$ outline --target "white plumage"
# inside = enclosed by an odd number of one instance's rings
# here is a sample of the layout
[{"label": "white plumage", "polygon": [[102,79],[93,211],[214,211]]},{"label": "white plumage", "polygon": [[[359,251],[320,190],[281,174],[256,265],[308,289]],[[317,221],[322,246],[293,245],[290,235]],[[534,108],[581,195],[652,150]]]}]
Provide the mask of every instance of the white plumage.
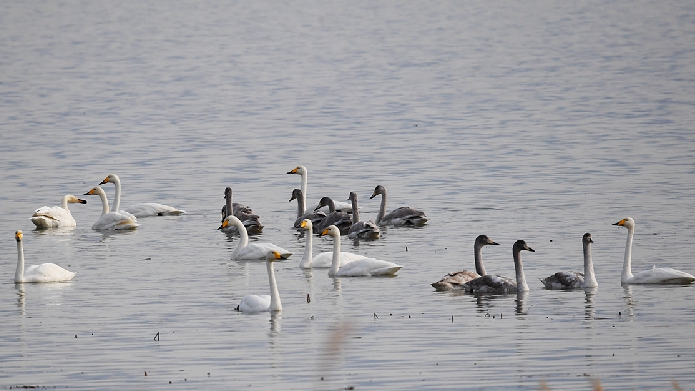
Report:
[{"label": "white plumage", "polygon": [[[176,215],[185,214],[185,211],[170,206],[157,203],[139,203],[124,209],[124,211],[129,213],[139,218],[142,217],[155,216]],[[114,183],[115,185],[115,196],[113,208],[114,211],[120,211],[121,182],[119,177],[115,174],[110,174],[99,184]]]},{"label": "white plumage", "polygon": [[248,242],[248,234],[242,222],[236,217],[234,215],[226,217],[219,229],[224,229],[231,225],[236,226],[240,236],[239,244],[237,246],[232,255],[232,259],[239,260],[261,260],[266,258],[269,251],[274,251],[279,253],[286,258],[290,256],[292,253],[283,248],[271,243],[261,243],[257,242],[251,243]]},{"label": "white plumage", "polygon": [[333,239],[333,245],[332,264],[329,270],[329,276],[346,277],[363,277],[372,276],[393,275],[403,267],[394,263],[378,259],[365,257],[351,261],[343,266],[340,266],[340,231],[336,226],[332,225],[322,231],[322,235],[330,235]]},{"label": "white plumage", "polygon": [[[305,250],[300,264],[300,268],[330,268],[332,265],[333,252],[323,252],[315,256],[313,256],[312,246],[313,238],[312,234],[313,228],[311,220],[305,218],[300,225],[300,228],[306,230],[305,235],[306,239]],[[340,252],[340,262],[339,266],[341,267],[354,260],[364,258],[364,256],[347,252]]]},{"label": "white plumage", "polygon": [[97,230],[123,230],[136,229],[139,225],[135,216],[123,211],[118,211],[110,212],[108,201],[104,191],[100,186],[96,186],[84,195],[99,195],[102,202],[102,216],[93,224],[92,229]]},{"label": "white plumage", "polygon": [[274,271],[274,262],[286,259],[286,256],[275,251],[269,251],[266,255],[266,264],[269,281],[270,295],[253,295],[251,294],[244,297],[237,307],[236,310],[244,312],[282,311],[282,307]]},{"label": "white plumage", "polygon": [[60,206],[44,206],[36,210],[30,220],[39,228],[75,227],[76,223],[68,207],[68,203],[79,203],[86,204],[86,201],[78,198],[73,195],[65,195],[63,198]]},{"label": "white plumage", "polygon": [[24,266],[25,262],[23,248],[23,235],[21,230],[15,231],[15,237],[17,244],[18,261],[14,281],[17,283],[39,283],[56,282],[69,281],[75,276],[76,272],[71,272],[53,263],[45,263],[38,265],[33,265],[28,267],[24,271]]}]

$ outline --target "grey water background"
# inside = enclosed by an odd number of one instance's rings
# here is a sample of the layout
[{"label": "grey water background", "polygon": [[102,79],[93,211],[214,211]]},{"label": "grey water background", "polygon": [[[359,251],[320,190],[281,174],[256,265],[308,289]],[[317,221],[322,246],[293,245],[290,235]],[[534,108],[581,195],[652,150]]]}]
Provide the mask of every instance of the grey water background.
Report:
[{"label": "grey water background", "polygon": [[[695,3],[674,1],[482,2],[63,2],[27,1],[0,4],[0,258],[0,387],[30,385],[76,389],[425,389],[538,389],[543,381],[552,389],[590,389],[593,378],[609,389],[671,389],[675,380],[685,389],[695,388],[694,287],[620,286],[626,230],[610,225],[629,215],[637,221],[632,270],[665,265],[693,273],[695,180]],[[297,268],[305,241],[291,228],[297,206],[287,201],[301,178],[285,173],[300,163],[309,169],[309,205],[326,195],[340,200],[357,191],[364,219],[375,217],[379,202],[368,198],[377,183],[389,190],[389,210],[404,204],[425,210],[431,221],[423,229],[388,229],[381,240],[356,244],[343,238],[343,249],[403,264],[396,278],[328,278],[325,268],[307,272]],[[235,262],[229,258],[238,241],[217,231],[225,186],[233,187],[236,201],[251,206],[267,227],[256,240],[275,242],[295,253],[275,268],[284,309],[279,315],[237,313],[232,309],[246,293],[267,294],[267,275],[262,262]],[[184,208],[188,215],[140,219],[141,228],[129,233],[101,233],[90,229],[102,209],[96,196],[70,208],[79,225],[73,230],[34,231],[29,215],[41,205],[57,205],[64,194],[83,194],[112,172],[123,180],[122,205],[154,201]],[[487,272],[513,276],[511,245],[522,238],[537,252],[522,254],[531,291],[525,296],[482,297],[433,291],[429,284],[448,272],[473,267],[473,239],[483,232],[502,245],[483,249]],[[565,292],[543,290],[538,279],[560,270],[582,270],[581,235],[591,231],[598,290]],[[51,261],[78,273],[71,283],[14,285],[16,229],[24,229],[27,264]],[[331,250],[330,240],[315,239],[314,252]],[[104,186],[112,201],[113,185]]]}]

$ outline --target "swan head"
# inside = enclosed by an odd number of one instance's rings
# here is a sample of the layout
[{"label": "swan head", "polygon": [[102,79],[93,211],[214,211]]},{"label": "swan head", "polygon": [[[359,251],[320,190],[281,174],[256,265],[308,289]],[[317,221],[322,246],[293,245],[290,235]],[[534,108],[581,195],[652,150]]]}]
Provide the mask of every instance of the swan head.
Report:
[{"label": "swan head", "polygon": [[312,221],[308,219],[304,219],[301,224],[300,227],[308,231],[312,231],[313,227]]},{"label": "swan head", "polygon": [[225,218],[222,223],[218,228],[220,230],[229,227],[230,225],[234,225],[238,227],[240,224],[243,228],[243,223],[236,217],[232,215],[230,215]]},{"label": "swan head", "polygon": [[323,230],[323,231],[320,235],[320,236],[329,235],[334,237],[339,237],[340,235],[340,230],[334,225],[330,225],[330,226]]},{"label": "swan head", "polygon": [[495,242],[492,240],[486,235],[480,235],[476,238],[475,243],[476,246],[495,245],[499,245],[499,243]]},{"label": "swan head", "polygon": [[318,205],[314,210],[314,211],[318,211],[320,209],[325,206],[329,206],[329,208],[331,204],[334,204],[332,199],[329,197],[322,197]]},{"label": "swan head", "polygon": [[290,198],[289,201],[290,202],[296,199],[301,199],[302,197],[302,191],[299,189],[294,189]]},{"label": "swan head", "polygon": [[623,219],[618,222],[612,225],[623,226],[629,229],[634,228],[635,223],[633,219],[630,217],[628,217]]},{"label": "swan head", "polygon": [[267,255],[266,256],[266,260],[270,262],[286,260],[291,254],[282,254],[276,251],[268,251]]},{"label": "swan head", "polygon": [[226,187],[224,193],[224,198],[227,199],[232,197],[232,191],[231,187]]},{"label": "swan head", "polygon": [[67,202],[70,203],[77,203],[86,204],[87,202],[86,200],[80,199],[76,197],[73,195],[69,195],[68,198]]},{"label": "swan head", "polygon": [[518,240],[514,243],[513,248],[513,249],[516,253],[517,251],[526,250],[531,252],[535,252],[535,250],[534,250],[528,246],[524,240]]},{"label": "swan head", "polygon": [[590,232],[589,234],[588,232],[584,234],[582,239],[583,243],[593,243],[593,241]]},{"label": "swan head", "polygon": [[17,230],[15,233],[15,238],[17,242],[23,241],[22,240],[23,236],[23,234],[21,230]]},{"label": "swan head", "polygon": [[91,189],[86,193],[83,194],[85,195],[98,195],[105,194],[104,190],[99,186],[95,186],[95,187]]},{"label": "swan head", "polygon": [[100,185],[108,183],[114,183],[119,181],[119,179],[117,175],[115,174],[109,174],[101,183],[100,181]]},{"label": "swan head", "polygon": [[307,171],[305,167],[300,165],[291,170],[292,171],[287,172],[287,174],[293,174],[306,175],[307,173]]},{"label": "swan head", "polygon": [[372,199],[378,195],[382,194],[383,195],[387,194],[385,188],[381,185],[377,185],[379,186],[376,186],[374,191],[370,199]]},{"label": "swan head", "polygon": [[350,201],[356,201],[357,199],[357,194],[354,192],[350,192],[348,199]]}]

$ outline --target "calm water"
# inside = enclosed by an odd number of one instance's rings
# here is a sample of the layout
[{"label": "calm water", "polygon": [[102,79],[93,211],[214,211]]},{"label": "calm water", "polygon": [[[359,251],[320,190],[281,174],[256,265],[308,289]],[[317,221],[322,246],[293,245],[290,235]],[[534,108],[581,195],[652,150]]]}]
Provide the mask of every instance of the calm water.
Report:
[{"label": "calm water", "polygon": [[[76,389],[395,389],[538,389],[543,381],[552,389],[591,389],[591,379],[600,379],[606,389],[671,389],[674,379],[685,389],[695,388],[694,287],[620,287],[620,275],[626,230],[610,225],[629,215],[637,221],[632,269],[640,271],[654,264],[694,272],[695,132],[695,4],[675,1],[551,2],[317,3],[114,2],[34,2],[0,4],[0,234],[0,386],[32,385]],[[344,238],[343,248],[405,265],[396,278],[328,278],[325,268],[308,272],[297,267],[305,241],[291,228],[297,205],[287,202],[300,177],[284,174],[300,163],[309,168],[309,204],[326,194],[340,200],[357,191],[364,218],[375,218],[379,202],[368,197],[378,183],[388,188],[390,209],[406,204],[426,211],[431,220],[424,229],[388,229],[382,240],[355,245]],[[296,252],[276,269],[284,309],[280,315],[236,313],[233,308],[246,293],[267,294],[265,266],[229,260],[237,241],[217,231],[225,186],[233,186],[236,201],[250,205],[267,226],[260,238]],[[71,208],[79,226],[69,231],[34,231],[29,216],[38,206],[58,204],[63,194],[83,194],[110,173],[119,173],[124,185],[123,206],[153,200],[187,209],[186,216],[139,219],[142,227],[131,233],[101,233],[89,229],[101,211],[97,197]],[[483,250],[488,272],[512,275],[511,245],[522,238],[537,252],[522,254],[531,291],[523,297],[484,297],[434,292],[429,284],[447,272],[473,267],[473,239],[483,232],[503,245]],[[599,288],[593,293],[544,291],[537,279],[563,269],[582,270],[581,235],[588,230],[594,237],[593,253]],[[13,231],[24,229],[27,263],[52,261],[78,273],[72,283],[13,285],[16,255]],[[316,239],[314,252],[330,250],[330,240]]]}]

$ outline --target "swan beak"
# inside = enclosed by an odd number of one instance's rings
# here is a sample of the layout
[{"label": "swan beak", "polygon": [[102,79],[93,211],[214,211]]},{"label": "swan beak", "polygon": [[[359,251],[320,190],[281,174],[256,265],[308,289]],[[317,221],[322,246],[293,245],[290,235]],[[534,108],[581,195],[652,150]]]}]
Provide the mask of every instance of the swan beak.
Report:
[{"label": "swan beak", "polygon": [[322,236],[328,234],[329,230],[329,228],[327,228],[319,235]]},{"label": "swan beak", "polygon": [[82,204],[86,204],[88,202],[85,200],[81,199],[77,199],[77,202]]},{"label": "swan beak", "polygon": [[109,183],[109,177],[107,176],[104,180],[100,182],[100,185],[104,184]]},{"label": "swan beak", "polygon": [[228,220],[226,218],[225,220],[218,229],[222,229],[227,227],[229,224]]},{"label": "swan beak", "polygon": [[526,249],[531,252],[535,252],[535,250],[529,247]]},{"label": "swan beak", "polygon": [[21,241],[23,237],[23,234],[21,230],[17,230],[15,234],[16,241]]},{"label": "swan beak", "polygon": [[302,228],[306,228],[306,221],[308,220],[303,220],[300,226]]},{"label": "swan beak", "polygon": [[94,195],[95,193],[95,189],[93,188],[91,189],[87,192],[82,195]]},{"label": "swan beak", "polygon": [[589,238],[589,243],[593,243],[595,242],[591,239],[593,238]]},{"label": "swan beak", "polygon": [[627,220],[628,219],[623,219],[618,222],[611,225],[621,226],[625,226],[624,225]]},{"label": "swan beak", "polygon": [[371,197],[370,195],[370,199],[372,199],[378,195],[375,193],[373,193]]},{"label": "swan beak", "polygon": [[291,254],[281,254],[277,252],[274,252],[275,259],[278,260],[284,260],[288,259]]},{"label": "swan beak", "polygon": [[289,174],[296,174],[297,172],[297,168],[294,168],[294,169],[286,173]]},{"label": "swan beak", "polygon": [[492,242],[488,244],[492,245],[499,245],[499,243],[492,241]]}]

